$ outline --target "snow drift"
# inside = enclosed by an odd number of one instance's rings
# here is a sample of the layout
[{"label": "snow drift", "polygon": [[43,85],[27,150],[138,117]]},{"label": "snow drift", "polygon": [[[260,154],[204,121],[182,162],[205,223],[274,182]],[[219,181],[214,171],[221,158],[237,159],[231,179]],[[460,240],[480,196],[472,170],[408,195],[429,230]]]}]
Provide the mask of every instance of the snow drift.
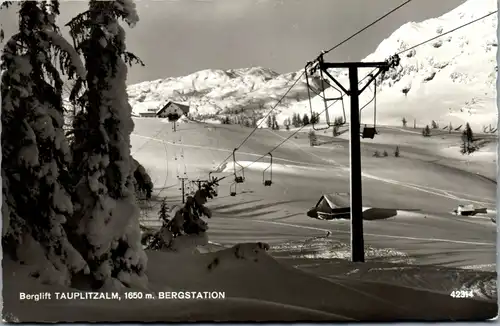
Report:
[{"label": "snow drift", "polygon": [[[51,300],[18,302],[19,291],[30,293],[48,291],[47,287],[32,280],[17,267],[17,273],[13,273],[12,262],[4,260],[4,276],[6,280],[4,289],[5,311],[19,321],[87,321],[201,321],[216,320],[223,321],[250,320],[254,321],[315,320],[343,321],[352,320],[439,320],[445,319],[462,320],[493,317],[496,313],[496,303],[465,299],[454,299],[448,295],[430,292],[415,288],[336,277],[327,279],[293,268],[277,261],[266,252],[270,247],[262,243],[246,243],[218,251],[204,254],[182,253],[148,252],[149,262],[148,278],[156,296],[158,291],[212,291],[225,292],[225,300],[117,300],[95,301],[89,300],[76,302]],[[50,291],[64,291],[69,289],[61,287]]]}]

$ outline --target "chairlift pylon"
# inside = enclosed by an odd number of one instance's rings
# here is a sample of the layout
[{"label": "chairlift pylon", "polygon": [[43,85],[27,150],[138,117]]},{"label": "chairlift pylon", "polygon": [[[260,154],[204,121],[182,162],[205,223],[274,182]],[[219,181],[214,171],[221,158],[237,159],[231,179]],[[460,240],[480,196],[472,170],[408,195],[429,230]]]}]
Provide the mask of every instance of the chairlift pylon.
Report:
[{"label": "chairlift pylon", "polygon": [[[368,127],[366,123],[364,126],[361,135],[362,138],[366,138],[373,139],[376,134],[378,134],[377,130],[376,129],[376,99],[377,93],[376,95],[377,85],[375,77],[374,79],[374,85],[373,96],[371,100],[363,106],[360,110],[360,121],[361,119],[361,113],[363,109],[373,102],[374,104],[374,110],[373,127]],[[372,74],[368,75],[373,78]]]},{"label": "chairlift pylon", "polygon": [[[244,167],[238,163],[236,161],[235,154],[237,150],[236,147],[233,151],[233,165],[235,180],[236,183],[242,183],[245,181],[244,172]],[[242,175],[240,176],[237,175],[236,169],[236,165],[240,166]]]},{"label": "chairlift pylon", "polygon": [[[324,77],[323,73],[321,69],[319,69],[319,74],[320,74],[319,78],[321,83],[321,94],[313,90],[315,94],[323,100],[326,125],[326,127],[320,128],[316,128],[314,122],[311,122],[312,128],[316,131],[320,131],[329,129],[331,127],[345,124],[347,120],[346,117],[345,107],[342,93],[339,89],[328,83]],[[342,107],[343,115],[343,121],[339,123],[331,123],[329,115],[329,109],[330,105],[327,103],[330,101],[339,101],[340,99]],[[313,116],[316,114],[313,110],[311,98],[311,92],[312,88],[309,82],[309,76],[308,69],[311,69],[311,73],[315,73],[318,69],[317,67],[308,68],[313,62],[308,62],[305,67],[305,75],[307,87],[308,97],[311,119],[313,121]],[[331,98],[327,98],[325,93],[325,89],[329,87],[337,91],[340,95],[340,97]]]},{"label": "chairlift pylon", "polygon": [[[263,170],[263,182],[264,186],[271,186],[272,184],[272,171],[273,157],[271,153],[269,151],[268,155],[270,156],[270,165]],[[265,176],[265,172],[268,170],[270,170],[269,179],[266,179]]]}]

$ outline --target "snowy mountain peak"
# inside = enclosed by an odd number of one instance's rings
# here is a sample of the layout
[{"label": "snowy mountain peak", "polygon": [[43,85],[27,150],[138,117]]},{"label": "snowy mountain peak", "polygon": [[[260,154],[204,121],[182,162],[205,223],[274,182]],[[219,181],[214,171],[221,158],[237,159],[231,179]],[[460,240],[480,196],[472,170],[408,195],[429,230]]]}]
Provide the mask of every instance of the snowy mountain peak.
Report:
[{"label": "snowy mountain peak", "polygon": [[[443,126],[452,125],[458,126],[468,121],[476,130],[490,124],[497,125],[496,90],[497,14],[492,15],[475,23],[445,35],[449,31],[497,10],[496,0],[470,0],[443,16],[417,23],[413,22],[406,23],[384,40],[380,44],[374,52],[362,61],[381,61],[396,53],[402,52],[400,65],[377,80],[377,123],[399,125],[403,117],[421,127],[430,124],[433,119]],[[360,107],[369,102],[373,97],[373,85],[361,95]],[[362,117],[373,117],[373,101],[363,111]],[[323,101],[317,97],[312,103],[316,111],[322,111]],[[340,114],[341,108],[338,103],[329,110],[330,115]],[[349,85],[346,76],[340,76],[339,81],[345,85]],[[362,123],[373,124],[373,119],[366,118]],[[329,96],[338,95],[335,91],[329,90]],[[349,97],[345,98],[344,105],[349,105]],[[360,71],[360,76],[364,77],[368,72]],[[302,103],[305,108],[309,103]]]}]

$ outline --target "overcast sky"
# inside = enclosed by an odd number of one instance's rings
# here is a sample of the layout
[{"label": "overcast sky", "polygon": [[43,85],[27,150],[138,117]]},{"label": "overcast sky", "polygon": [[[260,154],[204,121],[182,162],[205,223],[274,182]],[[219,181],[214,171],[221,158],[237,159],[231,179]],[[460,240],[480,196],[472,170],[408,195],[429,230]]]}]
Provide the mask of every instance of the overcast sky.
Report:
[{"label": "overcast sky", "polygon": [[[281,73],[299,70],[322,50],[328,49],[400,4],[404,0],[138,0],[137,5],[140,21],[134,29],[127,29],[127,48],[145,61],[146,67],[135,66],[129,70],[128,84],[169,77],[186,75],[202,69],[226,69],[259,66],[269,68]],[[374,51],[377,45],[401,25],[410,21],[418,21],[439,16],[466,1],[464,0],[415,0],[328,55],[328,60],[359,60]],[[72,17],[86,9],[87,3],[83,1],[63,1],[61,8],[60,25],[68,22]],[[0,19],[8,37],[14,31],[17,18],[13,9],[0,13]]]}]

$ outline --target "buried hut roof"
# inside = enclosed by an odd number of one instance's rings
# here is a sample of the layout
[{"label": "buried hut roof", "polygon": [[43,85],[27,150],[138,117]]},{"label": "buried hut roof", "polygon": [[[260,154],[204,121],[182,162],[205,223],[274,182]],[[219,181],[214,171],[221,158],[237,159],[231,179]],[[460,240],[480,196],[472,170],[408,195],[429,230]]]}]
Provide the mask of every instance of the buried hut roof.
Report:
[{"label": "buried hut roof", "polygon": [[[322,195],[314,209],[318,215],[329,218],[349,218],[350,212],[350,193],[334,193],[332,194],[326,194]],[[386,219],[397,216],[399,214],[397,209],[392,208],[362,207],[362,212],[363,220],[377,220]],[[420,211],[417,209],[407,209],[404,211]],[[307,214],[311,214],[311,212]]]},{"label": "buried hut roof", "polygon": [[335,208],[344,207],[348,207],[350,204],[350,198],[349,193],[334,193],[330,194],[323,194],[320,198],[316,205],[317,208],[326,208],[328,207],[332,209]]}]

